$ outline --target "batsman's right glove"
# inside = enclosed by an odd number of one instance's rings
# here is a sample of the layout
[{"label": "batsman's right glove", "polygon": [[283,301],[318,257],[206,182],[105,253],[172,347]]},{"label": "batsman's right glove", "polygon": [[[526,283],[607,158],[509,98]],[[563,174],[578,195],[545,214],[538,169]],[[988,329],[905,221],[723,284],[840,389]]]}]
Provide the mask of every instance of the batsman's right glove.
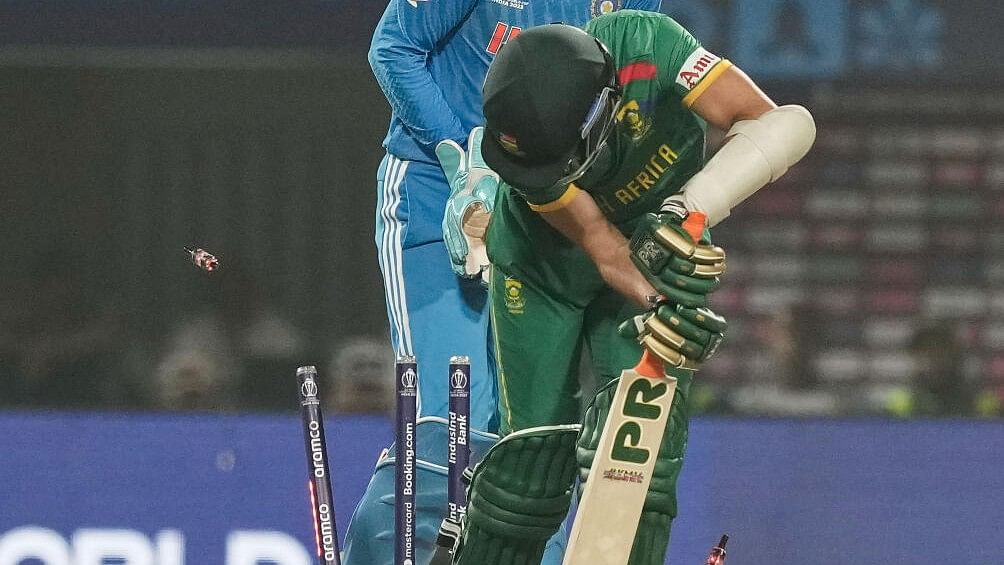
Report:
[{"label": "batsman's right glove", "polygon": [[707,308],[688,308],[665,301],[661,301],[651,309],[622,323],[618,329],[619,335],[636,339],[669,366],[695,371],[716,353],[723,339],[727,326],[726,319]]},{"label": "batsman's right glove", "polygon": [[706,296],[719,286],[719,276],[725,272],[725,251],[719,247],[711,245],[702,237],[707,218],[701,212],[691,212],[670,197],[663,204],[658,214],[649,213],[642,217],[630,241],[631,259],[648,281],[664,297],[675,303],[690,308],[696,308],[706,305]]}]

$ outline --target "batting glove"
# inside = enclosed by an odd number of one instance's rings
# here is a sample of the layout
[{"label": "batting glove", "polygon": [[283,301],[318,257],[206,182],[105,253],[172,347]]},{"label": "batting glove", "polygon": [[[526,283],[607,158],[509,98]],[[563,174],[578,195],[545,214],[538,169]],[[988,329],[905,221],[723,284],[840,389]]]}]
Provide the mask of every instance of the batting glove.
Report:
[{"label": "batting glove", "polygon": [[631,259],[646,278],[662,296],[677,304],[692,308],[705,306],[707,294],[713,292],[720,284],[718,277],[725,272],[725,252],[719,247],[711,245],[703,237],[706,219],[703,213],[689,212],[680,204],[669,198],[663,205],[658,214],[646,214],[640,221],[630,241]]},{"label": "batting glove", "polygon": [[651,309],[622,323],[618,329],[619,335],[636,339],[669,366],[695,371],[716,353],[724,337],[727,326],[726,319],[707,308],[688,308],[665,301],[661,301]]}]

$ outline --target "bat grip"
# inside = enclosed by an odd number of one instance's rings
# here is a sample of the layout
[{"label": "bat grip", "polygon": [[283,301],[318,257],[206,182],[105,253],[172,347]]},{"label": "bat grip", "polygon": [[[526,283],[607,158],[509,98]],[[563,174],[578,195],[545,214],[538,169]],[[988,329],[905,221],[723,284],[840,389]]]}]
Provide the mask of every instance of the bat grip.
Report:
[{"label": "bat grip", "polygon": [[642,356],[640,360],[634,369],[637,374],[650,378],[656,379],[664,377],[664,369],[662,361],[655,355],[651,353],[648,349],[644,349]]},{"label": "bat grip", "polygon": [[698,243],[702,239],[704,230],[707,223],[707,218],[704,213],[697,211],[690,211],[682,226],[692,238],[694,243]]}]

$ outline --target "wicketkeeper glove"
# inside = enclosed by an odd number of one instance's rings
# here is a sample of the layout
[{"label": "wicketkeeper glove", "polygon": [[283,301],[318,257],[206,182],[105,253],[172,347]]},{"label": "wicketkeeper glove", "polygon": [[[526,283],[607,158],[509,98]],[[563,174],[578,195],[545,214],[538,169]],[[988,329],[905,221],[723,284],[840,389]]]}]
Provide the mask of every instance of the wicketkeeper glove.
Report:
[{"label": "wicketkeeper glove", "polygon": [[651,309],[624,322],[619,326],[618,331],[622,336],[636,339],[646,348],[672,367],[697,371],[701,365],[715,354],[723,339],[728,324],[724,318],[707,308],[688,308],[665,301],[661,301]]},{"label": "wicketkeeper glove", "polygon": [[486,276],[489,263],[485,246],[485,236],[499,185],[499,176],[488,167],[480,154],[484,128],[476,127],[471,131],[466,152],[453,140],[444,140],[437,145],[436,154],[451,188],[442,224],[445,243],[449,252],[452,268],[458,276],[471,279]]},{"label": "wicketkeeper glove", "polygon": [[706,296],[720,286],[718,276],[725,272],[725,252],[719,247],[711,245],[703,237],[707,219],[701,212],[690,212],[679,202],[670,197],[663,204],[658,214],[646,214],[640,221],[630,241],[631,259],[646,278],[661,295],[673,302],[692,309],[706,305]]}]

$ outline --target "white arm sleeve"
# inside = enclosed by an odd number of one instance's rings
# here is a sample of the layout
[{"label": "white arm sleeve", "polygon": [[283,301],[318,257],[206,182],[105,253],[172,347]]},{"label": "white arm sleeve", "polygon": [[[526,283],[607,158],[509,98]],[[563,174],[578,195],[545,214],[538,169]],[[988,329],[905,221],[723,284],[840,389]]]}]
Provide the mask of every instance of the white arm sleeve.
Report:
[{"label": "white arm sleeve", "polygon": [[[815,141],[816,129],[812,116],[803,106],[787,105],[770,110],[754,120],[745,120],[735,123],[728,133],[729,140],[707,163],[704,168],[691,178],[682,188],[682,200],[688,210],[703,212],[708,218],[710,227],[725,219],[733,208],[770,182],[776,181],[793,165],[803,158]],[[680,200],[679,194],[669,198]]]}]

